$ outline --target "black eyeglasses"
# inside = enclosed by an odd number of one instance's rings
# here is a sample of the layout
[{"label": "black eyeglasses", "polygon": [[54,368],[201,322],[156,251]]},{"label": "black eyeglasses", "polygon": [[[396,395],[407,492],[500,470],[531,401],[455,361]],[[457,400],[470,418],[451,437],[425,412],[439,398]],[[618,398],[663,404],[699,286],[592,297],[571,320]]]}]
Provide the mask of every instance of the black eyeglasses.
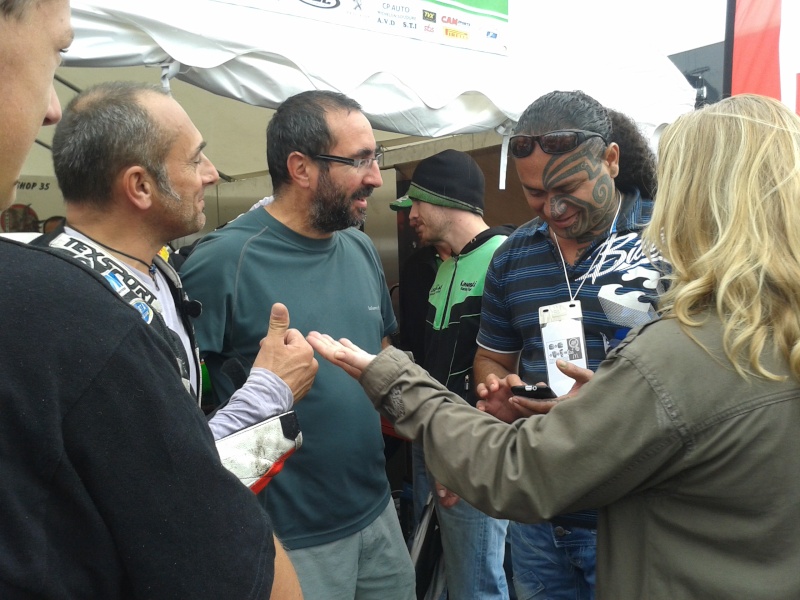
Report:
[{"label": "black eyeglasses", "polygon": [[369,158],[350,158],[332,155],[328,155],[322,154],[313,156],[314,159],[318,159],[345,164],[352,166],[359,170],[367,170],[371,167],[373,163],[380,160],[383,153],[380,152]]},{"label": "black eyeglasses", "polygon": [[603,135],[597,133],[581,130],[567,130],[552,131],[541,135],[531,135],[523,134],[511,136],[509,146],[511,154],[516,158],[526,158],[532,153],[537,142],[544,153],[554,155],[567,153],[574,150],[588,139],[597,137],[602,139],[607,146],[608,142]]}]

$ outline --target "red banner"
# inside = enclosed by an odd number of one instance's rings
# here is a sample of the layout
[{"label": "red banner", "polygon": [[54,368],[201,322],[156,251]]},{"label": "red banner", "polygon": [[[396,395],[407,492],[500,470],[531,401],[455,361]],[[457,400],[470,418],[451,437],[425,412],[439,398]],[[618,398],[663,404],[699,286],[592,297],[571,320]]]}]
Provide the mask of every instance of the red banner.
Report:
[{"label": "red banner", "polygon": [[781,0],[737,0],[736,4],[731,89],[732,95],[743,93],[755,93],[781,99],[779,48],[781,17]]},{"label": "red banner", "polygon": [[[793,56],[796,46],[788,43],[794,33],[791,26],[792,19],[785,23],[792,5],[782,5],[782,0],[735,0],[734,31],[731,73],[731,94],[754,93],[776,98],[793,107],[800,115],[800,75],[797,71],[797,59]],[[792,14],[795,18],[798,14],[793,10]],[[785,0],[785,2],[795,2],[798,0]]]}]

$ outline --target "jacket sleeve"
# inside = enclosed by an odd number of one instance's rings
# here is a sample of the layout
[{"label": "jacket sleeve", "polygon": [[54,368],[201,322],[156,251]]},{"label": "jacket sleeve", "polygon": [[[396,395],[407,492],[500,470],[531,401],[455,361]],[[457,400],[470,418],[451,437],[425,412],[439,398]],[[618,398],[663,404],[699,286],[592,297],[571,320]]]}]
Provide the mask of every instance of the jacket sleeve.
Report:
[{"label": "jacket sleeve", "polygon": [[641,376],[634,365],[621,356],[606,362],[578,396],[556,406],[548,415],[531,417],[507,424],[469,406],[426,374],[400,351],[390,348],[380,354],[363,373],[361,383],[377,408],[394,423],[399,434],[424,441],[426,462],[436,479],[488,515],[524,522],[536,522],[572,511],[602,507],[653,481],[659,468],[679,451],[683,442],[679,430],[659,402],[649,380]]}]

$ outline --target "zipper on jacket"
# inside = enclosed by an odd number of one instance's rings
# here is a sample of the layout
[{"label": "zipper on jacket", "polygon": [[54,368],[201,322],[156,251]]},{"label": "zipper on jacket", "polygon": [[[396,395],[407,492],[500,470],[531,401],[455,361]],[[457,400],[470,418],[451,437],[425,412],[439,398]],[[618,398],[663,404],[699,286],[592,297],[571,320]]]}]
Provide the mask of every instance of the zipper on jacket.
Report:
[{"label": "zipper on jacket", "polygon": [[450,305],[450,299],[453,286],[457,273],[457,269],[459,256],[453,256],[454,265],[453,274],[452,273],[451,281],[448,287],[447,294],[445,300],[444,309],[441,314],[437,314],[437,321],[434,325],[434,329],[441,330],[443,320],[449,319]]}]

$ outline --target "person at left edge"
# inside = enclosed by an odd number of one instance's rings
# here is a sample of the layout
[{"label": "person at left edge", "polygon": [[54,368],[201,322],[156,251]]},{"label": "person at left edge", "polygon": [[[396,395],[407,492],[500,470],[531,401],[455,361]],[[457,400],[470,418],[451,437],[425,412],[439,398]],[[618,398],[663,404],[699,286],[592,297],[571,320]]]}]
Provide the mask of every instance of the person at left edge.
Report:
[{"label": "person at left edge", "polygon": [[[159,251],[170,241],[199,231],[205,223],[204,190],[218,181],[217,171],[204,153],[205,141],[181,106],[162,87],[132,82],[107,82],[85,90],[73,98],[66,108],[53,139],[54,169],[65,201],[66,219],[58,228],[32,242],[62,251],[100,273],[125,301],[141,312],[143,319],[171,346],[188,390],[200,401],[200,366],[191,319],[200,313],[201,305],[188,299],[178,276]],[[257,366],[233,399],[213,415],[208,424],[217,440],[271,417],[288,412],[310,387],[317,369],[312,350],[297,331],[287,333],[293,343],[271,345],[271,370]],[[295,448],[295,440],[280,439],[269,460],[276,461]],[[289,422],[297,429],[295,414],[290,413],[263,427],[283,430],[280,421]],[[281,308],[272,325],[289,322]],[[242,480],[262,487],[267,481],[248,477]]]},{"label": "person at left edge", "polygon": [[[4,315],[0,333],[0,477],[0,599],[99,598],[300,598],[298,580],[255,497],[222,467],[204,419],[183,386],[171,349],[96,273],[65,255],[0,238],[0,315]],[[68,0],[0,0],[0,76],[4,93],[0,109],[0,211],[12,203],[23,163],[41,126],[56,123],[62,112],[53,85],[54,73],[73,38]],[[213,547],[220,553],[213,561],[200,559]]]}]

